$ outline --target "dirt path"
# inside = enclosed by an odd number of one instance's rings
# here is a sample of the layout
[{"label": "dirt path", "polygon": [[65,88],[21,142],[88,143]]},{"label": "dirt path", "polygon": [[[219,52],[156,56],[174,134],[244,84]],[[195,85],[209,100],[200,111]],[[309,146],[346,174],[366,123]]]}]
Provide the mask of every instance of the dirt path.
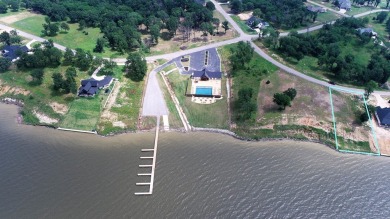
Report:
[{"label": "dirt path", "polygon": [[373,94],[373,95],[376,99],[376,106],[380,106],[381,108],[385,108],[390,107],[390,104],[378,94]]},{"label": "dirt path", "polygon": [[0,22],[6,23],[7,24],[11,24],[24,19],[27,18],[32,17],[37,15],[30,12],[23,12],[21,13],[15,15],[7,16],[6,16],[2,18],[0,18]]},{"label": "dirt path", "polygon": [[390,155],[390,130],[388,130],[378,126],[376,121],[374,118],[373,123],[373,127],[375,131],[377,139],[381,154]]}]

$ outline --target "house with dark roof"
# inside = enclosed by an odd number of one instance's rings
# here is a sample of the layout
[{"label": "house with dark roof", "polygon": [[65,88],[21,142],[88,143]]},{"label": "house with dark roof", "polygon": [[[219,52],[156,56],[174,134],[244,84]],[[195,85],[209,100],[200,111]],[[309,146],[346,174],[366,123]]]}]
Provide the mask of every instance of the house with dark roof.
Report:
[{"label": "house with dark roof", "polygon": [[366,33],[371,35],[372,36],[377,36],[377,33],[375,32],[374,31],[372,28],[359,28],[355,30],[359,31],[358,32],[360,36],[361,35]]},{"label": "house with dark roof", "polygon": [[195,71],[193,72],[191,77],[195,80],[205,81],[212,80],[220,80],[222,77],[222,73],[220,72],[212,72],[208,71],[205,69],[201,70],[203,71]]},{"label": "house with dark roof", "polygon": [[341,9],[347,10],[347,11],[351,10],[351,1],[349,0],[338,0],[334,2],[339,5],[335,5]]},{"label": "house with dark roof", "polygon": [[253,16],[247,20],[246,23],[249,27],[253,29],[255,28],[259,28],[261,29],[269,26],[269,23],[266,22],[259,18],[255,16]]},{"label": "house with dark roof", "polygon": [[379,125],[382,126],[389,128],[390,128],[390,108],[386,108],[376,107],[376,110],[375,115]]},{"label": "house with dark roof", "polygon": [[110,76],[105,76],[104,79],[100,80],[97,80],[93,78],[88,79],[84,80],[81,81],[81,85],[79,89],[78,96],[93,96],[97,94],[100,89],[104,89],[110,86],[113,80],[114,79]]},{"label": "house with dark roof", "polygon": [[308,5],[307,7],[307,11],[308,10],[315,13],[322,13],[326,12],[326,9],[319,6],[312,5]]},{"label": "house with dark roof", "polygon": [[2,50],[1,52],[3,57],[8,59],[13,62],[17,60],[19,56],[23,53],[27,53],[29,50],[27,46],[10,45],[6,45]]},{"label": "house with dark roof", "polygon": [[187,89],[187,96],[198,97],[220,98],[221,96],[221,87],[222,73],[220,72],[213,72],[206,70],[208,69],[204,69],[200,71],[194,71],[191,76],[191,84],[190,82],[191,87]]}]

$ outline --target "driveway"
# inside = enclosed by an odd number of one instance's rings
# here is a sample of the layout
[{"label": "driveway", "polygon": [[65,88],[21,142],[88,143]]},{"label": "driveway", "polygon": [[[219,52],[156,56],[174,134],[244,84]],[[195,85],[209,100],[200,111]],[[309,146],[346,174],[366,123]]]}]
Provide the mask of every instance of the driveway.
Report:
[{"label": "driveway", "polygon": [[169,64],[167,63],[155,69],[149,74],[143,103],[142,114],[144,116],[158,116],[167,115],[169,114],[162,91],[158,83],[157,76],[157,72],[158,72],[166,66]]}]

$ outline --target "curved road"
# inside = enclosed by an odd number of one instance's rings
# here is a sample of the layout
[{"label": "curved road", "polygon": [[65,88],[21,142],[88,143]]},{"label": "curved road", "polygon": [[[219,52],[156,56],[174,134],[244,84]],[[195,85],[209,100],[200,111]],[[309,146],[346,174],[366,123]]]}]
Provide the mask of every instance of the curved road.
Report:
[{"label": "curved road", "polygon": [[[164,59],[171,60],[177,57],[185,55],[191,53],[222,46],[224,45],[236,43],[240,41],[251,41],[252,46],[254,47],[254,51],[268,61],[272,63],[281,69],[289,73],[304,79],[311,82],[323,86],[330,87],[336,87],[336,88],[352,90],[360,92],[365,92],[361,89],[351,88],[340,86],[333,86],[324,81],[316,79],[304,74],[281,63],[271,57],[253,43],[252,41],[258,37],[255,35],[251,35],[244,33],[241,29],[225,11],[215,0],[209,0],[213,2],[216,8],[239,34],[239,37],[232,39],[207,45],[191,49],[176,52],[168,54],[159,55],[146,57],[146,61],[153,61],[159,59]],[[40,42],[44,42],[46,39],[27,33],[23,31],[17,30],[18,34],[21,36],[29,39],[33,39]],[[353,17],[361,17],[369,14],[378,12],[383,11],[390,11],[386,9],[378,9],[358,14]],[[324,25],[320,25],[301,30],[297,33],[304,33],[320,29]],[[0,23],[0,29],[8,31],[14,30],[15,29]],[[154,83],[148,85],[153,86],[149,90],[160,90],[153,79],[148,81]],[[390,96],[390,91],[375,91],[376,94]],[[119,64],[125,63],[126,59],[124,58],[117,58],[113,60]],[[56,43],[54,43],[55,47],[63,51],[67,48],[63,46]],[[149,75],[153,77],[152,78],[156,77],[156,73]],[[281,36],[289,34],[287,33],[282,33]],[[160,91],[156,93],[150,92],[156,94],[162,92]],[[148,93],[148,88],[146,92]],[[151,102],[155,102],[154,100]],[[163,111],[165,112],[165,108]],[[312,3],[311,1],[308,2]],[[147,104],[146,102],[143,103]]]}]

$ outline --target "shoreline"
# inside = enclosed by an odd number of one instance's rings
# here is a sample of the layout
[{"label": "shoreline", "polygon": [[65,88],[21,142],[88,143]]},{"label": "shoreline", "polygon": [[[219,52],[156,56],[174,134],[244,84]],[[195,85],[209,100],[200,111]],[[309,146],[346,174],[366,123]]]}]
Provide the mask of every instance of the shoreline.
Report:
[{"label": "shoreline", "polygon": [[[335,146],[317,140],[307,139],[287,138],[289,137],[281,138],[263,138],[255,139],[241,136],[232,131],[225,129],[212,128],[192,127],[192,132],[201,132],[221,134],[229,136],[241,141],[258,142],[268,142],[287,141],[302,142],[315,143],[323,145],[337,152],[342,153],[346,152],[336,150]],[[4,98],[0,100],[0,104],[5,104],[14,105],[18,107],[17,115],[16,119],[18,124],[33,126],[38,126],[47,128],[51,128],[60,131],[66,131],[84,134],[92,134],[85,131],[81,130],[70,131],[70,130],[55,126],[46,124],[38,124],[34,125],[25,123],[23,121],[23,117],[20,112],[24,105],[22,101],[16,99],[8,98]],[[114,133],[110,133],[106,135],[101,135],[97,131],[95,135],[101,137],[113,137],[126,134],[151,133],[155,131],[155,128],[147,130],[124,130]],[[185,131],[184,128],[178,128],[174,129],[170,129],[169,131],[159,131],[161,132],[165,132],[188,133],[188,131]],[[385,155],[380,154],[379,156],[390,157]],[[355,154],[360,154],[358,153],[352,153]]]}]

